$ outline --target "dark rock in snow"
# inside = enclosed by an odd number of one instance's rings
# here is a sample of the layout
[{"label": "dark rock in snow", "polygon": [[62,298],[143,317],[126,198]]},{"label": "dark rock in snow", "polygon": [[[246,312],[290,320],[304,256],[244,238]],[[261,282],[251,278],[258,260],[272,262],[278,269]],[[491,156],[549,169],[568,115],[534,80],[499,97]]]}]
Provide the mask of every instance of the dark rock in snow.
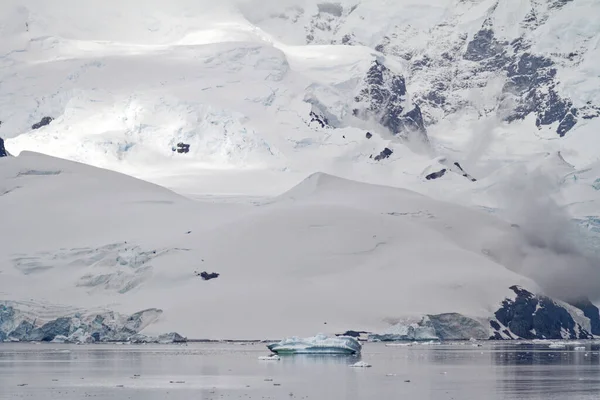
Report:
[{"label": "dark rock in snow", "polygon": [[172,148],[172,151],[179,153],[188,153],[191,145],[180,142],[175,145],[177,146]]},{"label": "dark rock in snow", "polygon": [[410,136],[415,133],[423,142],[428,142],[427,134],[419,105],[414,105],[412,109],[405,109],[407,102],[407,96],[406,83],[404,77],[395,74],[381,62],[375,60],[368,71],[364,81],[364,85],[355,98],[355,102],[363,107],[353,109],[353,115],[360,117],[374,117],[394,135]]},{"label": "dark rock in snow", "polygon": [[583,311],[585,316],[590,319],[591,325],[591,334],[600,336],[600,310],[592,303],[587,298],[571,303],[575,307]]},{"label": "dark rock in snow", "polygon": [[336,334],[336,336],[345,336],[357,338],[361,337],[361,335],[368,335],[369,333],[370,332],[363,331],[359,331],[349,330],[342,334]]},{"label": "dark rock in snow", "polygon": [[[516,299],[506,299],[502,302],[502,306],[495,314],[496,320],[489,323],[495,331],[490,339],[590,339],[594,337],[575,321],[567,309],[548,297],[534,294],[518,286],[509,287],[516,293]],[[500,329],[496,328],[500,324]]]},{"label": "dark rock in snow", "polygon": [[32,130],[36,130],[48,125],[53,121],[53,118],[51,117],[46,116],[41,119],[40,122],[33,124],[31,127]]},{"label": "dark rock in snow", "polygon": [[471,174],[466,173],[462,167],[458,162],[454,162],[454,166],[455,166],[462,172],[462,176],[474,182],[477,180],[470,175]]},{"label": "dark rock in snow", "polygon": [[466,51],[463,58],[470,61],[479,62],[485,60],[491,60],[496,59],[500,61],[503,59],[506,51],[504,44],[496,40],[493,30],[486,27],[475,34],[472,40],[468,43]]},{"label": "dark rock in snow", "polygon": [[219,273],[211,272],[213,273],[208,273],[205,271],[204,271],[199,274],[196,275],[202,277],[203,280],[209,280],[214,279],[219,277],[220,275]]},{"label": "dark rock in snow", "polygon": [[370,139],[372,136],[373,135],[369,132],[367,132],[365,136],[366,136],[367,139]]},{"label": "dark rock in snow", "polygon": [[315,112],[316,111],[311,111],[310,114],[311,119],[310,124],[315,123],[321,127],[322,128],[326,128],[330,127],[329,120],[324,115],[320,115]]},{"label": "dark rock in snow", "polygon": [[442,169],[442,170],[428,174],[426,177],[427,180],[432,180],[440,178],[444,176],[447,170],[446,169]]},{"label": "dark rock in snow", "polygon": [[375,162],[376,161],[379,161],[390,157],[393,153],[394,152],[390,149],[386,147],[385,149],[380,152],[380,154],[374,157]]},{"label": "dark rock in snow", "polygon": [[538,56],[528,53],[524,53],[519,58],[514,60],[506,68],[508,81],[503,90],[505,94],[514,95],[517,106],[505,119],[509,122],[519,119],[523,119],[532,112],[536,114],[536,125],[539,127],[559,122],[557,133],[563,137],[568,131],[574,127],[577,121],[577,109],[573,108],[571,100],[560,97],[556,89],[557,84],[556,79],[557,71],[553,63],[549,58]]},{"label": "dark rock in snow", "polygon": [[8,154],[5,148],[4,143],[4,141],[1,137],[0,140],[0,157],[7,157],[8,155]]}]

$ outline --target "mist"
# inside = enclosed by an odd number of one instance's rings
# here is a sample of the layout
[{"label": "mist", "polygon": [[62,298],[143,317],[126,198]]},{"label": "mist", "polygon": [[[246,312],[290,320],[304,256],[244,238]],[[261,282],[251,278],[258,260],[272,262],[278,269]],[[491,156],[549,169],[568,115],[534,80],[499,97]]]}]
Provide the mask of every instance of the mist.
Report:
[{"label": "mist", "polygon": [[[572,219],[568,212],[556,202],[553,196],[558,192],[558,181],[540,170],[529,172],[522,168],[514,173],[500,195],[506,217],[517,231],[518,243],[512,243],[512,254],[503,255],[513,259],[508,262],[515,267],[515,271],[536,281],[549,296],[572,302],[587,298],[593,301],[600,301],[600,258],[584,247],[583,232]],[[513,254],[516,247],[517,253]]]}]

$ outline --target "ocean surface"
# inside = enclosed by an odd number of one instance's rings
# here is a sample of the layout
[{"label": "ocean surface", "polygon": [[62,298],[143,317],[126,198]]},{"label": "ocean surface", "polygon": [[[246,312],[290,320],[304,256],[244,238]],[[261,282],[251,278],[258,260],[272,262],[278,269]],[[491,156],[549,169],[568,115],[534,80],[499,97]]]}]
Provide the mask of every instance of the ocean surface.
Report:
[{"label": "ocean surface", "polygon": [[[600,400],[600,343],[569,343],[563,348],[552,348],[542,343],[464,343],[450,344],[416,344],[408,346],[387,346],[383,343],[365,344],[361,357],[331,356],[287,356],[278,361],[261,361],[257,357],[269,354],[264,344],[117,345],[0,344],[0,399],[126,399],[141,400],[164,399],[298,399],[331,400],[341,399],[480,400],[510,399],[527,400],[593,400]],[[371,368],[354,368],[349,366],[359,360],[372,364]]]}]

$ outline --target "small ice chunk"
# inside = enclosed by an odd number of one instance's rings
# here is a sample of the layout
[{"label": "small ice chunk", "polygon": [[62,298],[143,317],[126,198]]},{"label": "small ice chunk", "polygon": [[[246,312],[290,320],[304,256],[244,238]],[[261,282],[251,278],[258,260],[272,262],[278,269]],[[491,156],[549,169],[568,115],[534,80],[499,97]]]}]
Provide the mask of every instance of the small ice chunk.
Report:
[{"label": "small ice chunk", "polygon": [[278,355],[274,354],[273,355],[265,356],[259,356],[258,359],[264,361],[279,361],[280,359],[280,357]]},{"label": "small ice chunk", "polygon": [[329,337],[323,334],[319,334],[313,337],[305,338],[292,337],[285,339],[278,343],[271,344],[267,346],[271,351],[277,354],[348,354],[350,355],[360,353],[362,346],[355,338],[347,336]]},{"label": "small ice chunk", "polygon": [[581,346],[580,347],[576,347],[573,349],[577,351],[581,351],[585,350],[585,347]]},{"label": "small ice chunk", "polygon": [[51,342],[54,343],[64,343],[68,342],[68,338],[66,336],[60,335],[58,335],[54,337]]},{"label": "small ice chunk", "polygon": [[561,343],[553,343],[549,345],[549,348],[556,349],[561,349],[566,347],[567,346]]},{"label": "small ice chunk", "polygon": [[360,361],[355,363],[349,366],[359,368],[365,368],[372,367],[372,365],[367,363],[363,361]]}]

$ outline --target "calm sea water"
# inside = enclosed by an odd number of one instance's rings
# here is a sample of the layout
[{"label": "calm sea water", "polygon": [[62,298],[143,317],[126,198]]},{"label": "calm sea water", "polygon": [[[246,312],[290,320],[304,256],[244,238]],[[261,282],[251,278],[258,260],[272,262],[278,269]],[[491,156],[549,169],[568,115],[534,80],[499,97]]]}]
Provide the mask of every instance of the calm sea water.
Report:
[{"label": "calm sea water", "polygon": [[[569,344],[565,349],[552,349],[540,344],[486,344],[478,348],[469,343],[450,345],[418,345],[407,347],[387,347],[382,344],[366,344],[363,349],[362,360],[372,364],[372,368],[350,368],[359,358],[337,356],[289,356],[277,361],[259,361],[258,356],[269,354],[263,344],[240,345],[234,344],[145,345],[141,346],[111,345],[0,344],[0,399],[135,399],[312,399],[316,400],[357,399],[420,399],[491,400],[500,399],[539,400],[600,399],[600,344]],[[575,350],[575,346],[585,346],[584,350]]]}]

